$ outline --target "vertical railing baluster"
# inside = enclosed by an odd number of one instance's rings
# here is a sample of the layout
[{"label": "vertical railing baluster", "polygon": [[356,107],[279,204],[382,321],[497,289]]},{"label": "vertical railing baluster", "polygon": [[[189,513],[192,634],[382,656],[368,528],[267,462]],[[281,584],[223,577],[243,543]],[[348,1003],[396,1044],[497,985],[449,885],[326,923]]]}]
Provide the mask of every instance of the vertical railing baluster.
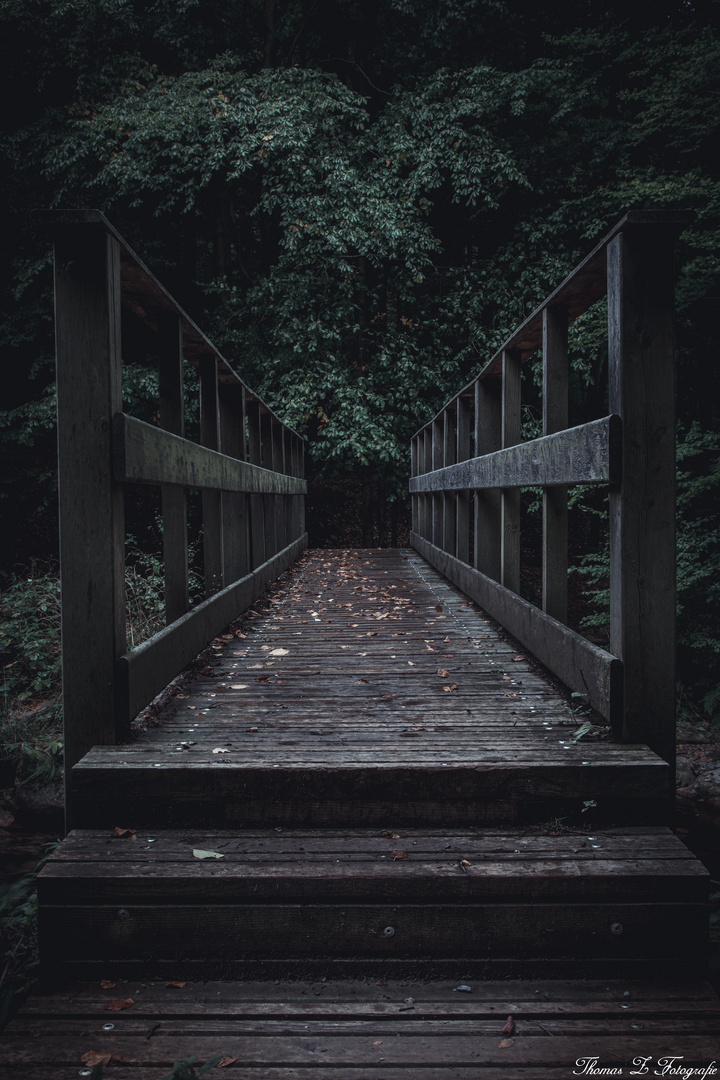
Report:
[{"label": "vertical railing baluster", "polygon": [[[454,556],[456,552],[456,496],[454,492],[442,494],[443,505],[442,518],[443,523],[442,544],[443,550]],[[457,409],[454,402],[451,407],[447,408],[443,411],[443,468],[455,464],[457,451],[456,444],[457,437],[456,430],[456,423]]]},{"label": "vertical railing baluster", "polygon": [[[250,530],[251,568],[255,569],[265,561],[265,547],[263,501],[262,495],[253,494],[249,496],[250,518]],[[262,465],[262,458],[260,438],[260,420],[259,403],[255,400],[246,400],[246,417],[248,444],[248,460],[253,464]]]},{"label": "vertical railing baluster", "polygon": [[[501,497],[501,584],[518,594],[520,589],[520,488],[503,489]],[[519,353],[514,350],[504,350],[502,358],[502,408],[501,415],[502,437],[502,449],[521,442],[521,366]]]},{"label": "vertical railing baluster", "polygon": [[[220,491],[202,489],[203,544],[204,560],[205,592],[208,597],[223,588],[224,582],[223,530],[222,523],[222,500]],[[200,395],[200,440],[202,444],[216,451],[220,449],[219,401],[216,356],[202,356],[199,365]]]},{"label": "vertical railing baluster", "polygon": [[[470,491],[464,490],[457,493],[456,524],[456,557],[464,563],[470,563]],[[469,459],[471,455],[470,434],[470,404],[468,398],[461,396],[457,398],[456,433],[456,462],[461,462]]]},{"label": "vertical railing baluster", "polygon": [[[419,533],[419,516],[418,503],[419,499],[418,495],[413,493],[411,496],[411,528],[413,532]],[[418,476],[418,443],[419,437],[416,435],[411,438],[411,478]]]},{"label": "vertical railing baluster", "polygon": [[[474,565],[477,570],[496,581],[501,579],[501,495],[498,489],[489,489],[475,491],[474,538]],[[499,379],[478,379],[475,384],[475,457],[495,452],[501,448],[502,433],[501,422],[501,389]]]},{"label": "vertical railing baluster", "polygon": [[[228,585],[246,575],[248,570],[248,496],[241,492],[222,492],[223,553],[224,557],[224,584]],[[240,383],[219,386],[220,440],[221,453],[246,461],[247,447],[245,425],[245,390]]]},{"label": "vertical railing baluster", "polygon": [[[163,550],[165,593],[165,620],[168,625],[185,614],[189,607],[187,516],[187,500],[185,488],[165,485],[161,487],[163,531]],[[161,427],[184,438],[184,395],[182,321],[175,312],[167,312],[158,321],[159,377],[159,421]]]},{"label": "vertical railing baluster", "polygon": [[[567,486],[545,486],[543,490],[543,525],[542,548],[543,569],[542,588],[542,606],[546,613],[561,622],[567,623],[568,541],[568,505]],[[568,425],[568,317],[566,308],[546,307],[543,316],[543,436],[564,430]]]},{"label": "vertical railing baluster", "polygon": [[[443,493],[434,491],[431,496],[431,504],[432,526],[431,539],[433,544],[440,548],[442,544],[443,522]],[[431,427],[431,467],[433,471],[443,467],[443,457],[444,435],[442,418],[433,420]]]},{"label": "vertical railing baluster", "polygon": [[[262,494],[264,510],[264,540],[265,558],[269,559],[277,553],[276,538],[276,514],[275,497],[271,494]],[[274,458],[274,448],[272,434],[272,417],[270,413],[263,410],[260,414],[260,423],[262,462],[263,468],[271,470],[275,469]]]}]

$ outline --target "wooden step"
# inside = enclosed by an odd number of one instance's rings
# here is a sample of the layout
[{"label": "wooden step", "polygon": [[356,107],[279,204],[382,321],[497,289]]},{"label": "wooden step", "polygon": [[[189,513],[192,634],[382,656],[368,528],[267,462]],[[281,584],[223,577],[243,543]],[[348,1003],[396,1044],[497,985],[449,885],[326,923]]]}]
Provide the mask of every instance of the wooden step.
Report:
[{"label": "wooden step", "polygon": [[242,826],[323,827],[383,826],[390,821],[403,826],[489,826],[546,822],[563,816],[571,822],[654,824],[665,820],[670,767],[645,747],[617,746],[606,743],[526,746],[514,733],[505,746],[498,736],[487,741],[479,734],[465,747],[452,742],[446,755],[436,746],[429,750],[397,733],[391,744],[373,743],[365,733],[361,748],[342,744],[317,746],[247,745],[235,737],[195,741],[189,748],[173,742],[96,747],[72,769],[73,825],[112,828],[119,824],[141,827],[237,828]]},{"label": "wooden step", "polygon": [[[670,830],[657,827],[585,832],[470,830],[255,830],[224,832],[203,830],[139,831],[134,839],[108,832],[78,830],[70,834],[44,867],[38,881],[42,962],[45,970],[96,974],[158,972],[236,976],[239,971],[335,971],[455,971],[460,962],[478,975],[577,974],[702,969],[707,952],[708,874]],[[197,858],[196,851],[211,851],[223,857]]]},{"label": "wooden step", "polygon": [[[706,1068],[716,1061],[720,1035],[720,1002],[708,984],[591,981],[476,982],[460,964],[451,980],[426,983],[379,979],[346,981],[197,983],[167,987],[162,983],[117,982],[103,991],[97,983],[71,985],[31,997],[0,1038],[0,1076],[25,1080],[76,1080],[87,1052],[119,1056],[103,1074],[118,1080],[159,1080],[167,1076],[175,1060],[196,1056],[196,1066],[221,1056],[235,1060],[227,1066],[227,1076],[240,1080],[456,1080],[562,1080],[581,1073],[583,1059],[594,1069],[617,1070],[595,1075],[633,1075],[634,1059],[646,1059],[647,1076],[683,1074],[658,1071],[661,1059],[676,1057],[674,1068]],[[123,998],[133,1003],[123,1011],[107,1011],[108,1003]],[[515,1029],[510,1037],[502,1030],[512,1015]],[[182,983],[182,970],[173,973]]]}]

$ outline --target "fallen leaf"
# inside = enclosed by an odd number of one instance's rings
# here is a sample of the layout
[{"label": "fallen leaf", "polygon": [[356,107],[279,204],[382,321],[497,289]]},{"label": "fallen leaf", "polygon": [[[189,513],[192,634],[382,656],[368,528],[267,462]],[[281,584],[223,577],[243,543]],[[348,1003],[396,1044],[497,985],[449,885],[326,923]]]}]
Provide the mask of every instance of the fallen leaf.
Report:
[{"label": "fallen leaf", "polygon": [[103,989],[111,989],[115,988],[116,984],[112,981],[107,979],[100,980],[100,987]]},{"label": "fallen leaf", "polygon": [[377,632],[369,632],[365,635],[367,636],[374,637],[372,636],[377,636]]},{"label": "fallen leaf", "polygon": [[450,641],[449,635],[448,637],[447,635],[445,639],[443,639],[443,643],[449,643]]},{"label": "fallen leaf", "polygon": [[193,710],[197,709],[195,708],[197,707],[193,705],[189,705],[185,707],[188,709]]},{"label": "fallen leaf", "polygon": [[228,749],[218,747],[213,749],[212,753],[215,754],[223,754],[232,752]]},{"label": "fallen leaf", "polygon": [[509,1036],[513,1035],[515,1027],[514,1016],[512,1014],[508,1016],[505,1024],[501,1030],[502,1034],[508,1035]]},{"label": "fallen leaf", "polygon": [[240,690],[248,688],[248,684],[231,684],[230,689],[236,690]]},{"label": "fallen leaf", "polygon": [[508,1048],[514,1045],[514,1041],[511,1037],[507,1039],[501,1040],[498,1044],[498,1048]]},{"label": "fallen leaf", "polygon": [[517,655],[511,659],[514,662],[520,662],[525,660],[526,659],[524,655]]},{"label": "fallen leaf", "polygon": [[517,698],[517,696],[518,696],[516,692],[510,692],[503,695],[509,698]]},{"label": "fallen leaf", "polygon": [[104,1007],[106,1010],[113,1011],[119,1011],[130,1008],[134,1005],[134,1000],[130,998],[119,999],[106,1003]]},{"label": "fallen leaf", "polygon": [[451,685],[442,687],[443,691],[448,692],[453,692],[458,689],[457,684],[453,684]]},{"label": "fallen leaf", "polygon": [[235,631],[235,637],[242,639],[246,638],[247,634],[240,632],[242,631]]},{"label": "fallen leaf", "polygon": [[169,981],[164,984],[165,988],[183,988],[187,985],[187,981]]},{"label": "fallen leaf", "polygon": [[440,604],[436,604],[435,606],[435,610],[438,612],[442,612],[443,610],[443,606]]},{"label": "fallen leaf", "polygon": [[246,729],[245,729],[247,733],[254,733],[258,731],[258,727],[256,726],[252,726]]},{"label": "fallen leaf", "polygon": [[383,1041],[384,1040],[375,1040],[372,1045],[374,1046],[378,1046],[382,1045]]},{"label": "fallen leaf", "polygon": [[124,1055],[113,1053],[110,1057],[110,1062],[121,1063],[129,1063],[133,1060]]},{"label": "fallen leaf", "polygon": [[111,1059],[111,1053],[106,1053],[90,1051],[82,1055],[81,1062],[87,1066],[94,1068],[99,1065],[107,1065]]},{"label": "fallen leaf", "polygon": [[275,656],[284,656],[289,654],[289,650],[282,648],[277,648],[270,651],[270,655]]},{"label": "fallen leaf", "polygon": [[215,670],[211,667],[208,666],[200,670],[200,674],[207,676],[212,676],[214,671]]},{"label": "fallen leaf", "polygon": [[400,834],[393,834],[387,831],[383,831],[383,838],[388,839],[396,840],[400,838]]},{"label": "fallen leaf", "polygon": [[448,678],[449,676],[449,672],[442,668],[440,670],[439,668],[437,673],[439,677],[444,678]]},{"label": "fallen leaf", "polygon": [[453,992],[464,992],[468,993],[472,991],[472,987],[466,984],[462,984],[454,988],[453,987]]},{"label": "fallen leaf", "polygon": [[131,828],[115,827],[113,833],[119,837],[128,837],[132,839],[137,839],[136,830]]},{"label": "fallen leaf", "polygon": [[407,852],[398,850],[395,850],[390,853],[390,857],[395,861],[405,859],[409,857]]},{"label": "fallen leaf", "polygon": [[470,861],[464,859],[460,861],[460,866],[466,871],[471,865]]},{"label": "fallen leaf", "polygon": [[360,679],[355,680],[355,684],[368,684],[368,680],[363,678],[358,678]]},{"label": "fallen leaf", "polygon": [[218,1068],[222,1068],[230,1065],[236,1062],[238,1059],[235,1057],[223,1056],[217,1063],[215,1067]]},{"label": "fallen leaf", "polygon": [[208,850],[200,849],[193,849],[193,856],[199,860],[212,859],[220,859],[224,858],[224,855],[220,853]]}]

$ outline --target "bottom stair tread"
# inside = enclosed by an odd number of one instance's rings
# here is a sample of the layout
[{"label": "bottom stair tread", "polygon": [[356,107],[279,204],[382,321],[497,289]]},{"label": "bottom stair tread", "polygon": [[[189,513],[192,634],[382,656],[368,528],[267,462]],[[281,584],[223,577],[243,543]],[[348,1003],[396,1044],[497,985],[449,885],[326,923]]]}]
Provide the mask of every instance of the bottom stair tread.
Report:
[{"label": "bottom stair tread", "polygon": [[630,827],[591,832],[534,830],[237,830],[232,832],[168,830],[119,836],[110,831],[76,831],[67,838],[41,871],[38,886],[43,965],[85,978],[108,963],[123,965],[126,974],[181,962],[193,976],[247,977],[247,965],[272,964],[263,975],[293,963],[302,976],[311,970],[306,966],[332,960],[359,974],[363,963],[383,962],[399,976],[399,964],[448,963],[467,959],[483,977],[523,975],[523,965],[555,975],[598,973],[631,974],[628,963],[702,964],[706,955],[708,874],[669,829]]},{"label": "bottom stair tread", "polygon": [[[196,1056],[196,1065],[219,1056],[230,1059],[223,1074],[241,1080],[294,1080],[321,1077],[325,1080],[433,1080],[522,1077],[531,1080],[587,1075],[620,1075],[595,1069],[622,1069],[625,1075],[642,1060],[649,1076],[674,1057],[671,1067],[705,1069],[715,1062],[720,1046],[720,1002],[708,983],[569,980],[474,982],[459,965],[457,981],[335,980],[297,981],[177,983],[118,981],[104,989],[97,982],[69,984],[32,996],[0,1037],[0,1075],[34,1080],[82,1075],[83,1054],[115,1055],[106,1072],[117,1080],[162,1080],[176,1060]],[[128,1007],[116,1012],[106,1006],[121,999]],[[513,1020],[513,1034],[502,1031],[510,1016]]]}]

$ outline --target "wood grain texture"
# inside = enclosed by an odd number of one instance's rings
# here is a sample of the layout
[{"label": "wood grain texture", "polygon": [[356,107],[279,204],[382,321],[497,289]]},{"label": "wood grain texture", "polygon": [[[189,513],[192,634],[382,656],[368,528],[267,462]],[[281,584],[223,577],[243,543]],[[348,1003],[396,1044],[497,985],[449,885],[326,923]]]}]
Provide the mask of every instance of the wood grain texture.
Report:
[{"label": "wood grain texture", "polygon": [[269,459],[264,468],[222,454],[211,449],[179,438],[135,418],[119,413],[113,418],[116,437],[115,476],[118,481],[154,484],[165,483],[217,491],[240,491],[249,493],[304,494],[306,490],[306,480],[271,470]]},{"label": "wood grain texture", "polygon": [[112,472],[112,416],[121,406],[120,291],[120,253],[117,241],[101,232],[80,235],[64,231],[56,236],[54,257],[59,440],[60,544],[62,595],[63,691],[65,726],[65,760],[68,771],[92,744],[112,742],[126,734],[116,710],[121,689],[116,683],[115,662],[125,649],[124,545],[124,512],[122,491],[114,482]]},{"label": "wood grain texture", "polygon": [[487,577],[451,558],[418,537],[411,537],[411,542],[421,555],[478,603],[567,685],[578,692],[587,696],[593,708],[609,720],[617,706],[622,664],[616,657],[597,647]]},{"label": "wood grain texture", "polygon": [[[237,1058],[227,1074],[245,1080],[305,1080],[313,1075],[333,1080],[451,1080],[518,1080],[566,1080],[581,1057],[597,1058],[599,1067],[631,1069],[634,1056],[652,1057],[683,1053],[683,1066],[706,1066],[715,1059],[720,1026],[718,998],[705,982],[533,978],[533,982],[467,979],[469,968],[460,963],[443,979],[421,981],[384,974],[368,979],[339,979],[328,964],[313,978],[290,979],[287,969],[263,980],[189,982],[183,987],[165,987],[165,980],[127,983],[102,991],[97,982],[69,982],[45,993],[34,993],[0,1038],[0,1074],[32,1080],[77,1078],[81,1057],[89,1048],[122,1055],[130,1060],[113,1062],[106,1071],[120,1080],[161,1080],[178,1058],[196,1055],[198,1064],[220,1054]],[[135,1004],[123,1013],[109,1014],[104,1006],[116,996],[128,994]],[[511,1013],[516,1021],[512,1045],[500,1047],[503,1026]],[[468,981],[472,986],[470,993],[457,993],[453,988]],[[176,979],[180,973],[168,970],[166,979]]]},{"label": "wood grain texture", "polygon": [[622,426],[619,416],[613,415],[580,426],[518,444],[512,447],[469,460],[414,478],[410,485],[410,491],[448,491],[582,483],[595,484],[617,482],[621,462]]},{"label": "wood grain texture", "polygon": [[624,701],[619,730],[625,739],[642,738],[667,760],[675,763],[675,431],[673,289],[672,246],[663,230],[646,230],[641,234],[619,235],[608,248],[609,406],[623,418],[623,469],[621,485],[610,493],[610,646],[624,663]]}]

